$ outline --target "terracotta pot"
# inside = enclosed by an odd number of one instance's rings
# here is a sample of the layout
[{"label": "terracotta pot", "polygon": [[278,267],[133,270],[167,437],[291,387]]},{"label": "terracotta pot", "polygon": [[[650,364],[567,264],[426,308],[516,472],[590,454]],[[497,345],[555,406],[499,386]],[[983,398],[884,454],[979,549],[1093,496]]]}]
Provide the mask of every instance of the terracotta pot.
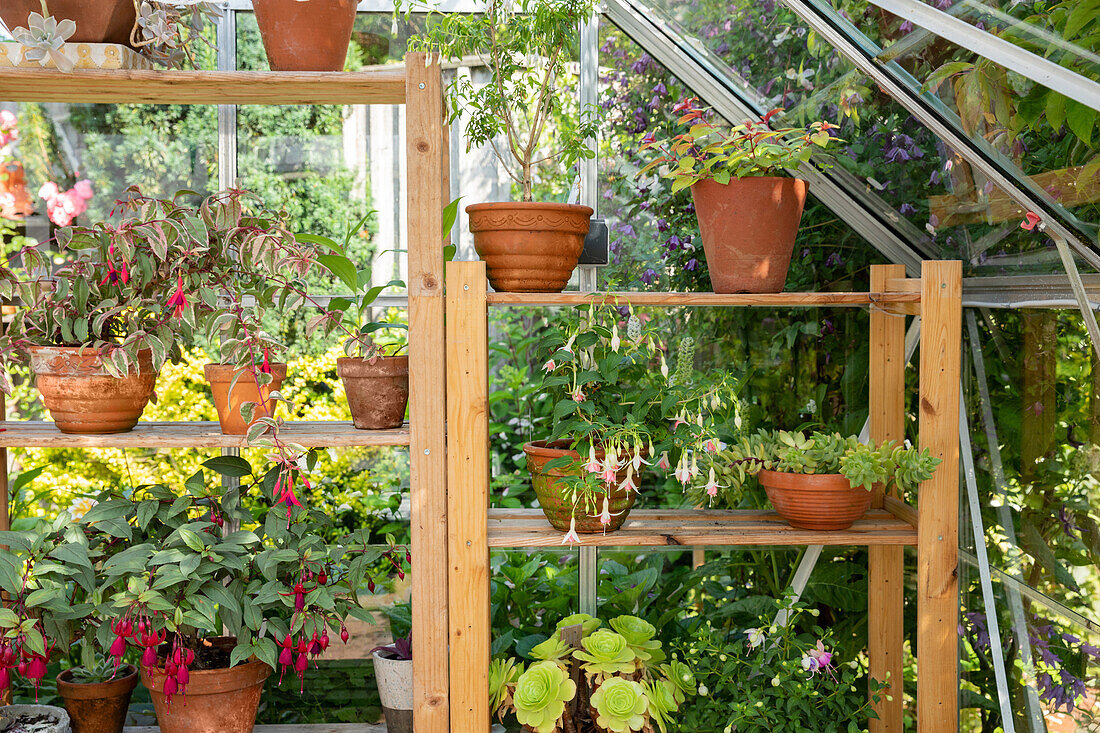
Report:
[{"label": "terracotta pot", "polygon": [[757,477],[778,514],[792,526],[803,529],[824,531],[846,529],[867,512],[871,502],[871,493],[861,487],[852,487],[846,477],[841,474],[829,474],[809,475],[761,470]]},{"label": "terracotta pot", "polygon": [[393,659],[383,655],[378,651],[374,651],[372,657],[376,682],[385,718],[387,733],[413,733],[412,670],[412,660]]},{"label": "terracotta pot", "polygon": [[486,263],[489,282],[495,290],[505,292],[559,292],[564,289],[580,257],[589,228],[593,210],[585,206],[551,203],[504,202],[477,204],[466,207],[476,251]]},{"label": "terracotta pot", "polygon": [[337,373],[343,381],[354,427],[358,429],[384,429],[400,427],[403,423],[409,396],[409,365],[407,356],[380,357],[372,363],[360,358],[342,357],[337,359]]},{"label": "terracotta pot", "polygon": [[[252,424],[260,418],[270,416],[271,412],[265,401],[270,392],[278,390],[287,374],[287,365],[283,363],[270,364],[272,382],[259,389],[254,377],[248,368],[222,364],[205,364],[204,375],[211,387],[213,398],[218,414],[222,433],[230,435],[244,435]],[[247,402],[257,403],[252,421],[246,424],[241,413],[241,406]],[[235,376],[241,372],[240,378]]]},{"label": "terracotta pot", "polygon": [[[544,441],[534,441],[524,445],[528,468],[531,473],[534,490],[546,518],[554,528],[562,532],[567,532],[574,517],[572,503],[563,495],[568,486],[561,477],[579,475],[577,471],[566,468],[543,469],[549,461],[565,456],[580,458],[577,452],[568,448],[568,441],[559,441],[549,445]],[[614,531],[622,526],[634,505],[638,493],[616,487],[610,494],[611,521],[609,525],[602,525],[598,516],[589,516],[582,507],[578,508],[575,518],[577,532],[590,534]],[[617,476],[619,483],[626,479],[625,468]],[[597,456],[601,461],[604,456],[603,450],[597,450]]]},{"label": "terracotta pot", "polygon": [[809,184],[800,179],[785,177],[747,177],[733,180],[724,185],[708,180],[699,181],[691,188],[713,290],[718,293],[760,293],[779,292],[783,290]]},{"label": "terracotta pot", "polygon": [[[70,19],[76,23],[76,32],[67,40],[71,43],[111,43],[129,45],[131,32],[136,22],[136,13],[133,0],[49,0],[48,7],[51,15],[59,20]],[[42,13],[41,0],[3,0],[0,4],[0,18],[9,30],[19,27],[27,27],[27,18],[31,12]]]},{"label": "terracotta pot", "polygon": [[163,692],[163,686],[166,676],[161,668],[150,670],[143,665],[141,669],[141,681],[149,691],[154,704],[160,733],[252,733],[264,682],[271,673],[272,669],[260,661],[251,661],[234,667],[213,670],[191,671],[185,693],[172,696],[170,706]]},{"label": "terracotta pot", "polygon": [[122,733],[132,692],[136,686],[138,679],[137,669],[126,664],[115,679],[100,683],[76,683],[71,670],[66,670],[57,676],[57,689],[70,716],[73,733]]},{"label": "terracotta pot", "polygon": [[357,0],[255,0],[253,7],[271,70],[278,71],[343,71],[355,19]]},{"label": "terracotta pot", "polygon": [[100,356],[91,349],[85,349],[82,355],[80,347],[30,346],[28,352],[32,371],[36,374],[36,384],[46,406],[60,431],[72,434],[106,434],[128,432],[135,426],[153,393],[157,376],[152,364],[152,352],[147,349],[139,353],[137,370],[122,378],[113,377],[103,369]]},{"label": "terracotta pot", "polygon": [[0,166],[0,217],[8,219],[23,219],[34,212],[34,204],[26,185],[24,168],[21,162],[10,162]]}]

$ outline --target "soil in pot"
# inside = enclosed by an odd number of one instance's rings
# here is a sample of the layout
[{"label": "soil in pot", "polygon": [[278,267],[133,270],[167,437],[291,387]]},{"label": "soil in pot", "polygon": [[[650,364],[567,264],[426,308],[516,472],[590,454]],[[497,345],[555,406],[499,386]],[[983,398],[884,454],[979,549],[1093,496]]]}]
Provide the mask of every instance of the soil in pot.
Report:
[{"label": "soil in pot", "polygon": [[138,671],[131,665],[120,668],[115,679],[100,683],[80,683],[75,681],[71,670],[64,670],[57,678],[57,689],[70,716],[73,733],[122,733],[132,692],[138,681]]},{"label": "soil in pot", "polygon": [[101,358],[94,350],[77,347],[29,346],[28,352],[37,387],[58,429],[69,434],[107,434],[129,432],[136,424],[154,391],[157,375],[153,368],[151,350],[139,351],[137,368],[124,378],[113,377],[103,369]]},{"label": "soil in pot", "polygon": [[701,180],[691,188],[713,290],[717,293],[769,293],[783,290],[807,192],[807,183],[800,179],[785,177],[748,177],[733,180],[724,185],[711,180]]},{"label": "soil in pot", "polygon": [[[68,43],[109,43],[129,45],[131,32],[136,22],[136,12],[133,0],[48,0],[49,14],[59,20],[68,19],[76,22],[76,32],[68,39]],[[29,14],[33,12],[42,13],[42,4],[40,0],[3,0],[0,4],[0,17],[9,30],[19,27],[26,27]]]},{"label": "soil in pot", "polygon": [[778,514],[792,526],[803,529],[819,531],[844,530],[866,514],[871,502],[871,493],[861,487],[852,487],[848,479],[842,474],[827,474],[809,475],[761,470],[757,477]]},{"label": "soil in pot", "polygon": [[[256,380],[250,369],[233,365],[217,364],[205,364],[204,375],[211,387],[213,398],[219,417],[222,433],[232,435],[244,435],[252,423],[262,417],[270,416],[271,410],[264,403],[271,391],[278,390],[287,374],[287,365],[283,363],[270,364],[270,372],[273,381],[259,389]],[[257,404],[252,421],[246,424],[240,410],[242,405],[247,402],[253,402]]]},{"label": "soil in pot", "polygon": [[255,0],[253,7],[271,71],[343,71],[356,14],[357,0]]},{"label": "soil in pot", "polygon": [[593,210],[585,206],[552,203],[502,202],[466,206],[476,251],[486,263],[489,282],[495,290],[503,292],[559,292],[564,289],[580,257],[589,228]]},{"label": "soil in pot", "polygon": [[372,362],[356,357],[342,357],[337,359],[337,372],[343,382],[354,426],[358,429],[386,429],[399,427],[403,424],[409,396],[409,364],[407,356],[378,357]]},{"label": "soil in pot", "polygon": [[412,674],[412,661],[392,658],[385,652],[375,651],[372,655],[376,682],[385,718],[387,733],[413,733]]},{"label": "soil in pot", "polygon": [[[535,441],[524,445],[528,468],[531,473],[533,486],[541,508],[550,524],[558,531],[567,532],[574,517],[572,502],[565,497],[568,485],[562,478],[571,475],[578,475],[579,471],[562,468],[544,469],[547,463],[564,455],[579,459],[579,454],[569,448],[569,441],[559,441],[549,444],[545,441]],[[577,507],[575,528],[577,532],[590,534],[614,531],[622,526],[634,505],[637,492],[616,487],[610,494],[611,523],[606,526],[600,523],[599,516],[589,516],[582,507]],[[625,467],[617,476],[619,484],[626,479]],[[603,461],[604,452],[597,449],[597,457]]]}]

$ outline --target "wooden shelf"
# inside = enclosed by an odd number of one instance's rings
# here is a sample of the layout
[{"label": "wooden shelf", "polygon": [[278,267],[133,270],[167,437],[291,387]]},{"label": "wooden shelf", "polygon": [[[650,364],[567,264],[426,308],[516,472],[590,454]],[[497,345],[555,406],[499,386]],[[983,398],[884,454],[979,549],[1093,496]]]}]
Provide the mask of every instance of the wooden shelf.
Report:
[{"label": "wooden shelf", "polygon": [[758,306],[817,307],[855,307],[876,304],[920,303],[920,292],[848,292],[737,294],[666,292],[595,292],[587,293],[569,291],[560,293],[527,293],[491,292],[486,295],[488,305],[513,306],[565,306],[604,303],[619,305],[662,306]]},{"label": "wooden shelf", "polygon": [[47,69],[0,69],[0,99],[36,102],[185,104],[255,104],[278,105],[301,104],[404,104],[406,79],[404,70],[381,66],[358,72],[236,72],[149,70],[77,70],[69,74]]},{"label": "wooden shelf", "polygon": [[[247,448],[245,436],[221,434],[218,422],[140,422],[131,432],[106,435],[71,435],[60,432],[52,422],[30,421],[0,421],[0,447],[145,448]],[[349,421],[286,422],[280,434],[284,440],[309,447],[402,446],[411,443],[408,425],[393,430],[356,430]]]},{"label": "wooden shelf", "polygon": [[[871,511],[847,530],[817,532],[793,528],[773,512],[765,511],[686,510],[634,510],[620,530],[605,534],[580,535],[582,545],[609,546],[648,546],[829,545],[867,546],[874,545],[916,545],[917,537],[916,528],[885,511]],[[539,509],[494,509],[489,512],[488,543],[491,548],[561,546],[563,534],[550,526]]]}]

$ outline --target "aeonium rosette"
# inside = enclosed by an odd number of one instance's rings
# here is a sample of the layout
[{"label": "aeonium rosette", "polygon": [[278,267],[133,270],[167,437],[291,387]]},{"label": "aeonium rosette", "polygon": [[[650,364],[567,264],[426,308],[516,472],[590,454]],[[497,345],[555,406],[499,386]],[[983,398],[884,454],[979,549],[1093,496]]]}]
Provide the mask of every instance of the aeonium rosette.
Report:
[{"label": "aeonium rosette", "polygon": [[541,388],[554,405],[549,440],[567,440],[581,460],[564,457],[549,461],[543,469],[569,468],[574,475],[565,477],[574,518],[582,512],[610,525],[610,499],[613,491],[640,491],[641,477],[647,466],[686,487],[698,486],[708,493],[718,493],[714,458],[725,445],[721,438],[738,430],[738,382],[726,373],[709,373],[698,377],[694,366],[695,342],[689,335],[672,341],[662,339],[654,316],[608,305],[594,305],[570,312],[545,340]]},{"label": "aeonium rosette", "polygon": [[[368,531],[353,532],[334,545],[323,539],[331,518],[321,512],[296,507],[288,520],[282,511],[269,510],[260,523],[239,506],[239,490],[225,491],[199,470],[181,490],[163,485],[140,486],[128,491],[112,488],[100,492],[93,507],[77,521],[66,512],[28,532],[3,532],[0,541],[11,549],[0,550],[0,587],[11,601],[0,611],[0,683],[5,687],[16,674],[38,684],[51,657],[68,656],[88,669],[96,665],[96,657],[107,657],[116,671],[126,662],[157,670],[165,696],[185,695],[195,673],[255,661],[303,680],[308,669],[337,638],[348,642],[347,618],[373,621],[358,599],[373,582],[368,572],[384,554],[404,556],[404,549],[371,545]],[[218,458],[207,462],[212,469],[232,475],[251,476],[251,468],[242,459]],[[225,527],[237,525],[243,528],[227,533]]]}]

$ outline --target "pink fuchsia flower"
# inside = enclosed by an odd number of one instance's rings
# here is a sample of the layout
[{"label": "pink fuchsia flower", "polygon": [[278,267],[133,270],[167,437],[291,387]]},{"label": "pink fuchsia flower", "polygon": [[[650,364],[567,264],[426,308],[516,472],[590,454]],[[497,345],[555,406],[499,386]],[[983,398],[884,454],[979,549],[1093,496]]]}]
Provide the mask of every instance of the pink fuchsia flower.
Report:
[{"label": "pink fuchsia flower", "polygon": [[709,453],[716,453],[725,448],[725,444],[721,441],[714,439],[708,439],[704,444],[705,451]]},{"label": "pink fuchsia flower", "polygon": [[685,485],[689,483],[692,477],[690,464],[686,452],[681,458],[675,470],[674,475],[675,477],[680,483]]},{"label": "pink fuchsia flower", "polygon": [[263,354],[263,359],[260,368],[261,373],[270,374],[271,372],[269,360],[269,349],[264,347]]},{"label": "pink fuchsia flower", "polygon": [[629,491],[638,491],[638,487],[634,480],[633,470],[628,469],[627,474],[623,482],[619,483],[619,488]]},{"label": "pink fuchsia flower", "polygon": [[179,275],[176,289],[166,304],[174,307],[173,316],[178,319],[182,316],[187,303],[186,297],[183,291],[183,282],[182,275]]},{"label": "pink fuchsia flower", "polygon": [[671,428],[672,432],[675,432],[679,426],[679,425],[687,423],[686,417],[683,413],[679,413],[674,420]]},{"label": "pink fuchsia flower", "polygon": [[708,496],[713,497],[717,496],[719,488],[726,488],[718,484],[716,480],[715,471],[713,467],[711,467],[709,473],[709,479],[706,485],[706,492]]},{"label": "pink fuchsia flower", "polygon": [[642,458],[641,451],[638,447],[636,447],[631,462],[631,466],[635,472],[641,471],[641,465],[649,465],[651,464]]},{"label": "pink fuchsia flower", "polygon": [[801,663],[803,668],[811,672],[816,672],[827,668],[831,665],[832,653],[826,651],[822,641],[818,640],[815,648],[810,650],[803,658]]},{"label": "pink fuchsia flower", "polygon": [[597,457],[595,446],[591,444],[588,460],[584,466],[584,470],[589,473],[597,473],[601,472],[601,465]]},{"label": "pink fuchsia flower", "polygon": [[667,471],[671,466],[670,459],[667,451],[664,451],[661,456],[656,465],[657,468],[663,471]]},{"label": "pink fuchsia flower", "polygon": [[609,500],[605,495],[603,502],[603,508],[599,518],[602,525],[606,526],[611,523],[612,515],[609,508]]},{"label": "pink fuchsia flower", "polygon": [[585,401],[585,395],[580,387],[576,387],[572,392],[570,396],[575,402],[579,403]]},{"label": "pink fuchsia flower", "polygon": [[569,544],[579,543],[580,539],[577,533],[575,523],[575,517],[571,517],[570,528],[564,537],[561,543],[562,545]]},{"label": "pink fuchsia flower", "polygon": [[91,199],[94,194],[94,190],[90,180],[84,179],[77,182],[71,191],[78,197],[86,201]]},{"label": "pink fuchsia flower", "polygon": [[544,365],[543,370],[548,373],[553,371],[556,367],[556,363],[553,359],[549,359]]},{"label": "pink fuchsia flower", "polygon": [[766,639],[765,633],[760,628],[752,628],[745,631],[749,647],[754,649],[763,644]]},{"label": "pink fuchsia flower", "polygon": [[1025,217],[1020,226],[1023,230],[1031,231],[1035,229],[1035,227],[1041,223],[1041,217],[1033,212],[1029,211],[1025,213]]},{"label": "pink fuchsia flower", "polygon": [[608,454],[605,458],[602,470],[602,480],[609,485],[616,483],[617,479],[617,474],[620,467],[616,455],[610,450]]}]

